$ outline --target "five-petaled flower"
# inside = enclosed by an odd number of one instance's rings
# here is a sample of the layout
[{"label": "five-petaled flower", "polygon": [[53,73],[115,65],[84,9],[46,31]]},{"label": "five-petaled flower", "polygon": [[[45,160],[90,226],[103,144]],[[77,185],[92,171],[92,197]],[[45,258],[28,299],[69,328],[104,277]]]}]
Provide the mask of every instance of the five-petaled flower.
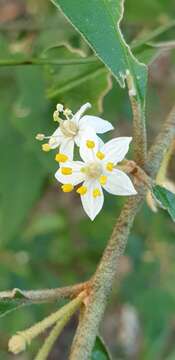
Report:
[{"label": "five-petaled flower", "polygon": [[[54,112],[54,119],[59,122],[59,127],[55,131],[50,137],[44,137],[49,139],[48,143],[43,144],[43,150],[46,151],[60,147],[60,152],[66,155],[69,159],[73,159],[74,148],[74,144],[80,147],[80,143],[84,135],[87,131],[93,135],[96,134],[101,134],[113,129],[113,127],[111,123],[98,117],[89,115],[83,115],[86,110],[91,107],[91,103],[86,103],[73,115],[70,109],[66,109],[64,110],[61,104],[57,104],[57,111]],[[66,119],[62,120],[59,116],[60,111],[64,114]],[[37,137],[40,141],[42,133],[38,135],[41,135]]]},{"label": "five-petaled flower", "polygon": [[59,152],[57,160],[60,161],[60,167],[56,173],[55,176],[58,181],[63,184],[61,189],[65,192],[69,192],[73,190],[75,186],[81,184],[76,190],[76,191],[81,197],[82,204],[85,211],[92,221],[103,207],[104,198],[103,189],[112,194],[117,195],[134,195],[137,193],[129,177],[122,171],[117,168],[117,163],[121,162],[124,158],[129,149],[129,145],[132,139],[131,137],[120,137],[112,139],[105,144],[98,142],[96,136],[91,131],[89,134],[87,130],[82,139],[80,146],[80,155],[83,161],[69,161],[66,154]]}]

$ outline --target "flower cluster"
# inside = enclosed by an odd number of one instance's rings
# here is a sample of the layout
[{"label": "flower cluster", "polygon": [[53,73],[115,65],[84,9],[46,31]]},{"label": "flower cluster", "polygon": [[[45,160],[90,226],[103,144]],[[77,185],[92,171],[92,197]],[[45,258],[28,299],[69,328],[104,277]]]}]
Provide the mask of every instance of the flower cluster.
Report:
[{"label": "flower cluster", "polygon": [[[121,162],[124,158],[129,149],[129,145],[132,139],[131,137],[119,137],[111,140],[104,144],[97,134],[101,134],[113,129],[112,123],[95,116],[83,115],[86,110],[92,106],[86,102],[74,115],[70,109],[64,109],[63,104],[58,104],[53,116],[55,121],[59,121],[59,125],[55,132],[49,138],[43,134],[39,134],[35,137],[39,140],[48,139],[48,142],[42,145],[43,150],[46,151],[59,147],[59,151],[56,155],[55,159],[59,164],[59,168],[55,174],[56,179],[63,185],[61,187],[64,193],[71,192],[76,186],[76,192],[80,195],[83,207],[88,216],[93,220],[101,210],[104,202],[104,198],[103,189],[114,195],[135,195],[136,191],[129,177],[116,165]],[[79,148],[79,153],[82,160],[78,161],[73,160],[74,156],[74,148],[76,144]],[[60,112],[64,115],[65,119],[60,118]]]}]

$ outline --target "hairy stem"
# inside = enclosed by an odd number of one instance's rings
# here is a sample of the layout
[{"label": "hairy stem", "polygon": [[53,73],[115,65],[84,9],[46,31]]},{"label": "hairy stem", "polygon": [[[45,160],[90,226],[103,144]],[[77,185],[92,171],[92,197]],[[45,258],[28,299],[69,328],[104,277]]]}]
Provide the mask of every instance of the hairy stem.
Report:
[{"label": "hairy stem", "polygon": [[[147,189],[143,184],[139,189],[137,197],[129,198],[124,206],[114,228],[110,239],[96,272],[94,276],[92,288],[89,298],[89,302],[83,313],[73,342],[70,356],[70,360],[89,360],[101,320],[103,316],[112,288],[112,286],[118,270],[119,262],[120,258],[124,251],[126,246],[129,233],[136,215],[143,202]],[[175,119],[174,108],[173,108],[162,130],[150,152],[146,164],[146,168],[148,168],[151,176],[155,177],[161,163],[164,153],[168,148],[170,143],[175,135]],[[151,166],[149,165],[151,160]]]}]

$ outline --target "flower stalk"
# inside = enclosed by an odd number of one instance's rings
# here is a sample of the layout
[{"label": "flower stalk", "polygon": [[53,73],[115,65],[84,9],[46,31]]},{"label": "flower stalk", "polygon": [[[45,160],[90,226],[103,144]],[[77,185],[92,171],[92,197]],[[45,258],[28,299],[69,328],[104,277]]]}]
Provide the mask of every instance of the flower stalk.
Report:
[{"label": "flower stalk", "polygon": [[17,354],[25,350],[27,345],[30,345],[31,341],[46,330],[48,328],[55,324],[58,321],[68,314],[72,314],[72,311],[76,310],[80,305],[83,301],[83,300],[86,296],[86,291],[83,291],[73,300],[54,313],[47,317],[43,320],[37,323],[31,327],[23,331],[17,333],[17,335],[12,336],[12,337],[9,341],[9,351],[15,354]]},{"label": "flower stalk", "polygon": [[46,360],[50,352],[52,347],[65,326],[72,316],[78,309],[81,306],[83,298],[81,293],[77,298],[70,303],[69,302],[69,307],[68,311],[65,312],[64,316],[59,320],[51,331],[49,335],[46,339],[43,345],[39,351],[35,359],[36,360]]}]

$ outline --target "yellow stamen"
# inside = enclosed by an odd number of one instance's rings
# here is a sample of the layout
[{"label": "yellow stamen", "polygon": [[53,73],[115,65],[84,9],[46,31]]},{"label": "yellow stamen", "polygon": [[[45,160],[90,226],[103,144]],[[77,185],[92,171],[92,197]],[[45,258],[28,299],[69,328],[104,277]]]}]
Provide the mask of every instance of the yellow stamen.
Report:
[{"label": "yellow stamen", "polygon": [[49,152],[51,149],[50,145],[47,143],[46,143],[42,145],[42,150],[46,152]]},{"label": "yellow stamen", "polygon": [[91,140],[87,140],[86,142],[86,146],[90,149],[93,149],[95,146],[95,142]]},{"label": "yellow stamen", "polygon": [[101,185],[105,185],[107,181],[107,176],[103,175],[101,175],[99,180]]},{"label": "yellow stamen", "polygon": [[66,108],[63,112],[64,115],[68,117],[71,115],[72,115],[72,111],[68,108]]},{"label": "yellow stamen", "polygon": [[87,187],[85,186],[80,186],[76,191],[77,193],[81,195],[85,195],[87,192]]},{"label": "yellow stamen", "polygon": [[114,164],[112,162],[108,162],[106,166],[106,168],[108,171],[112,171],[114,167]]},{"label": "yellow stamen", "polygon": [[61,169],[61,173],[64,175],[71,175],[72,173],[72,168],[68,167],[62,167]]},{"label": "yellow stamen", "polygon": [[41,133],[38,133],[35,138],[36,140],[43,141],[45,139],[45,135]]},{"label": "yellow stamen", "polygon": [[56,153],[55,160],[58,162],[63,162],[63,163],[67,161],[68,160],[68,156],[62,153],[58,153],[57,155]]},{"label": "yellow stamen", "polygon": [[70,183],[66,184],[65,184],[61,186],[63,192],[67,193],[72,191],[74,188],[74,186]]},{"label": "yellow stamen", "polygon": [[106,155],[102,152],[98,151],[96,155],[98,159],[103,160],[105,156]]},{"label": "yellow stamen", "polygon": [[95,198],[102,195],[101,194],[101,193],[99,189],[97,188],[96,187],[93,191],[93,197]]}]

